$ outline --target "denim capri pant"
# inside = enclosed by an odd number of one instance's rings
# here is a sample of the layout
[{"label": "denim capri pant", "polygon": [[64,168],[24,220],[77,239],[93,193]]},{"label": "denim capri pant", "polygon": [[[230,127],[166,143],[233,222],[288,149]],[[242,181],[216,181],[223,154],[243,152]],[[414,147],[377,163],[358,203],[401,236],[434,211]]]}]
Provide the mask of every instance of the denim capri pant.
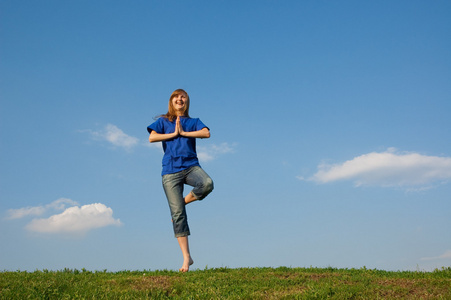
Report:
[{"label": "denim capri pant", "polygon": [[186,184],[192,186],[191,194],[198,200],[204,199],[214,188],[213,182],[209,175],[199,166],[194,166],[176,173],[163,175],[162,180],[163,186],[169,205],[173,223],[173,229],[176,238],[190,235],[190,232],[188,224],[183,193],[185,183]]}]

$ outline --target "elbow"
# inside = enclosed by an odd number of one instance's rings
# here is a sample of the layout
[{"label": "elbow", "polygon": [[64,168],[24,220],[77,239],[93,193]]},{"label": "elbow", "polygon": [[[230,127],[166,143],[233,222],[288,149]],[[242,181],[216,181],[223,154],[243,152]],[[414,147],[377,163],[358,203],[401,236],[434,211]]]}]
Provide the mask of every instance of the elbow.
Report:
[{"label": "elbow", "polygon": [[205,135],[201,138],[210,138],[210,130],[207,128],[205,128],[201,131],[203,131],[203,135]]}]

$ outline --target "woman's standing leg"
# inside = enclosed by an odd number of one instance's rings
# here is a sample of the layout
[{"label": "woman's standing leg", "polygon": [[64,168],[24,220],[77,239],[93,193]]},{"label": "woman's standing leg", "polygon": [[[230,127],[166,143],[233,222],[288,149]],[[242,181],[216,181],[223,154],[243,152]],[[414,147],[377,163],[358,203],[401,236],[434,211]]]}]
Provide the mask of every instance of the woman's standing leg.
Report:
[{"label": "woman's standing leg", "polygon": [[[185,178],[185,183],[194,187],[192,191],[184,198],[185,205],[197,200],[201,200],[205,198],[213,189],[213,181],[204,170],[197,166],[191,168],[187,170],[187,174]],[[181,249],[184,254],[184,263],[180,271],[185,272],[189,270],[189,266],[193,264],[193,261],[190,255],[188,240],[188,236],[177,238]]]},{"label": "woman's standing leg", "polygon": [[178,242],[183,254],[184,260],[182,267],[178,271],[185,272],[189,271],[189,266],[193,264],[194,263],[192,259],[190,254],[189,247],[188,236],[182,236],[184,237],[179,237],[177,238]]},{"label": "woman's standing leg", "polygon": [[189,271],[189,266],[193,264],[193,261],[190,254],[188,240],[188,235],[190,234],[183,195],[184,176],[183,172],[179,172],[179,173],[164,175],[162,179],[163,183],[163,187],[167,198],[171,213],[173,225],[174,233],[177,239],[183,255],[184,261],[180,271],[185,272]]}]

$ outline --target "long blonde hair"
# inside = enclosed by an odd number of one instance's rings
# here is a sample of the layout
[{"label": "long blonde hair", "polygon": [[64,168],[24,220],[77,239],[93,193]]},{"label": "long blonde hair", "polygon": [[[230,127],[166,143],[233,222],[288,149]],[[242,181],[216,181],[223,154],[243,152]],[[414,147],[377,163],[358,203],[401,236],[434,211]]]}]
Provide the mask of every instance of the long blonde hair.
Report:
[{"label": "long blonde hair", "polygon": [[190,99],[188,94],[185,90],[181,89],[176,89],[171,95],[169,99],[168,110],[167,114],[160,115],[160,117],[164,117],[168,119],[168,120],[172,122],[173,121],[177,118],[177,113],[172,104],[172,99],[177,96],[181,94],[185,94],[187,98],[187,100],[183,114],[185,117],[189,117],[189,111]]}]

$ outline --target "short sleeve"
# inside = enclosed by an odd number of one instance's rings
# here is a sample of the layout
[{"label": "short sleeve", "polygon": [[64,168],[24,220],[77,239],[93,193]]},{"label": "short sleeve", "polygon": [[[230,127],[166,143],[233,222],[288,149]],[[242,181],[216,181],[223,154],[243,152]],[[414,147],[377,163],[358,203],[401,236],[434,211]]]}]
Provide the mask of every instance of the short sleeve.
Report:
[{"label": "short sleeve", "polygon": [[161,121],[161,118],[160,118],[153,123],[151,124],[147,127],[147,130],[149,134],[153,131],[157,132],[158,133],[164,133],[164,130],[163,125]]},{"label": "short sleeve", "polygon": [[209,127],[208,127],[199,119],[197,119],[196,130],[198,131],[203,129],[204,128],[208,128],[206,129],[210,130]]}]

